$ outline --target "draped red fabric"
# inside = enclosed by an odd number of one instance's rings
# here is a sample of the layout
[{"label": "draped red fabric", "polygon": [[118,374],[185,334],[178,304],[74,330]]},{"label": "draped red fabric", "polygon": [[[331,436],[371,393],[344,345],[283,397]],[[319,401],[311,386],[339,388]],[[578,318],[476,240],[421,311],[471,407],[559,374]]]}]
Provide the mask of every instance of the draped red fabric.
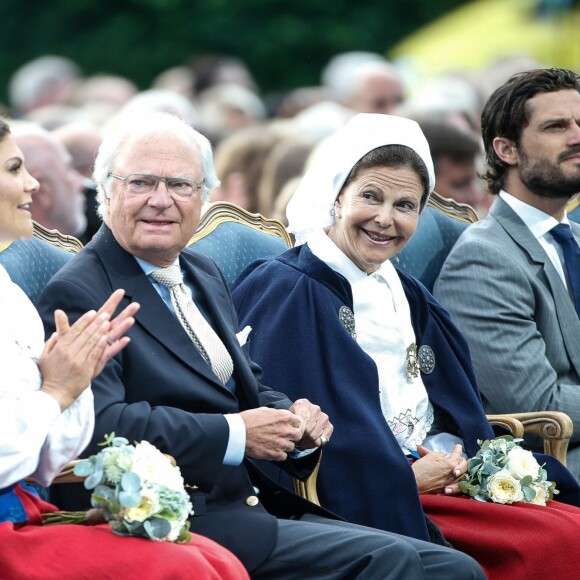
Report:
[{"label": "draped red fabric", "polygon": [[551,500],[545,507],[522,503],[507,505],[476,501],[466,497],[452,497],[440,495],[421,495],[421,500],[425,513],[435,521],[451,544],[457,549],[470,555],[477,560],[491,580],[528,580],[544,578],[578,578],[580,573],[580,512],[578,508]]},{"label": "draped red fabric", "polygon": [[[68,577],[77,580],[141,580],[145,579],[170,580],[192,578],[203,580],[242,580],[250,578],[243,566],[234,555],[210,539],[194,534],[190,543],[182,545],[164,542],[155,542],[141,538],[121,537],[113,534],[108,524],[95,526],[71,525],[43,526],[30,523],[19,527],[10,522],[0,523],[0,579],[5,580],[61,580]],[[41,513],[55,511],[55,507],[20,489],[19,494],[32,522],[39,522]]]}]

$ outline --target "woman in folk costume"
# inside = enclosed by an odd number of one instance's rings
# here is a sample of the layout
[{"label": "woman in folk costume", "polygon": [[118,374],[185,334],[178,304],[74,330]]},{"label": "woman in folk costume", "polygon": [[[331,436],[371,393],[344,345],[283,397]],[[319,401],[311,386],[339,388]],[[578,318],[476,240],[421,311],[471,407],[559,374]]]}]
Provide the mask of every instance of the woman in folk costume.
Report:
[{"label": "woman in folk costume", "polygon": [[[44,486],[48,485],[64,466],[81,452],[90,440],[94,426],[94,409],[90,380],[100,372],[106,362],[126,345],[129,339],[123,336],[132,324],[138,304],[132,304],[115,318],[111,318],[123,295],[123,290],[115,292],[99,312],[89,312],[70,327],[66,316],[61,310],[54,313],[58,332],[45,345],[42,323],[34,307],[22,290],[11,281],[5,269],[0,265],[0,574],[2,580],[70,578],[168,579],[172,578],[233,579],[247,578],[247,573],[236,557],[209,539],[195,535],[189,544],[181,545],[113,535],[108,524],[95,526],[60,525],[42,526],[42,514],[55,511],[56,507],[41,500],[33,488],[24,483],[24,478],[33,480]],[[30,208],[38,183],[25,169],[23,155],[11,136],[8,124],[0,117],[0,242],[10,242],[33,235]]]},{"label": "woman in folk costume", "polygon": [[[411,237],[434,184],[434,169],[426,139],[415,121],[386,115],[363,114],[355,116],[314,158],[287,209],[289,230],[296,235],[297,246],[277,257],[262,259],[249,266],[234,284],[233,295],[241,326],[251,325],[250,348],[252,358],[263,367],[265,378],[292,397],[308,397],[319,402],[332,417],[335,428],[330,446],[325,447],[317,484],[321,504],[353,522],[435,541],[438,532],[426,514],[437,523],[449,543],[476,558],[491,578],[538,578],[540,572],[561,577],[573,577],[580,553],[576,539],[580,530],[580,509],[552,500],[545,506],[525,504],[506,505],[478,502],[459,495],[458,484],[467,470],[466,456],[476,455],[479,440],[494,437],[481,405],[466,342],[445,311],[419,282],[396,268],[396,255]],[[577,505],[578,487],[569,472],[555,460],[543,455],[539,463],[547,462],[550,479],[558,479],[562,491],[569,482],[566,500]]]}]

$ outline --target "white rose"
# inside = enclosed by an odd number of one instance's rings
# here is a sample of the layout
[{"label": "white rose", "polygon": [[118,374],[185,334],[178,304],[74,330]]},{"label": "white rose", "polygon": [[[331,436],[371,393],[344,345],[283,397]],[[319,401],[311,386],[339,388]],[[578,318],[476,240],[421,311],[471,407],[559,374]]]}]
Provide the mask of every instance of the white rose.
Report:
[{"label": "white rose", "polygon": [[148,490],[143,490],[142,493],[141,502],[138,506],[126,509],[124,513],[124,518],[129,522],[142,522],[158,512],[160,508],[159,502],[156,494]]},{"label": "white rose", "polygon": [[536,493],[535,497],[530,503],[544,506],[546,505],[547,495],[546,486],[543,482],[539,484],[534,484],[529,487],[533,488]]},{"label": "white rose", "polygon": [[488,480],[487,485],[487,489],[490,499],[495,502],[504,504],[518,502],[523,500],[523,493],[519,481],[514,478],[509,472],[504,469],[491,476]]},{"label": "white rose", "polygon": [[537,461],[531,452],[516,446],[508,453],[508,462],[505,468],[518,480],[530,475],[534,479],[537,479],[540,467]]},{"label": "white rose", "polygon": [[160,452],[157,448],[146,441],[143,441],[135,446],[132,470],[141,478],[142,482],[154,483],[172,490],[182,490],[184,485],[183,479],[178,468],[173,466],[167,457]]}]

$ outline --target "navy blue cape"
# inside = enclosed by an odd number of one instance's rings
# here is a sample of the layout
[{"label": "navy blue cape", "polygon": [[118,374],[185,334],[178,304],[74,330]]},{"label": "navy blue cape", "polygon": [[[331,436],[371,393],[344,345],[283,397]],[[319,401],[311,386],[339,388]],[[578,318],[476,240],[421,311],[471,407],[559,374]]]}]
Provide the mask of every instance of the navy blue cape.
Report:
[{"label": "navy blue cape", "polygon": [[[331,444],[325,447],[318,482],[318,491],[322,505],[355,523],[385,529],[426,540],[428,536],[414,475],[381,412],[377,370],[374,362],[359,346],[339,321],[338,312],[342,305],[353,309],[351,288],[347,280],[313,255],[308,246],[300,246],[275,257],[254,262],[240,275],[233,288],[233,297],[241,326],[251,325],[250,354],[263,368],[265,381],[294,399],[306,397],[327,412],[335,426]],[[418,346],[426,344],[434,350],[436,361],[434,372],[422,377],[439,422],[445,430],[459,435],[465,442],[466,452],[472,456],[478,449],[477,440],[494,436],[483,411],[472,368],[466,341],[451,322],[447,313],[419,282],[399,271],[410,306]]]}]

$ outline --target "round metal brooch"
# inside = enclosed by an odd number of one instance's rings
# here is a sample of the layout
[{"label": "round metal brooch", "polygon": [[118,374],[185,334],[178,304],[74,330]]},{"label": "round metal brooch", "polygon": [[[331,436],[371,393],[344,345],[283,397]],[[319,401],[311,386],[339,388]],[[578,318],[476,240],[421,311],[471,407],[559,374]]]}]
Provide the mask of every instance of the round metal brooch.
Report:
[{"label": "round metal brooch", "polygon": [[434,370],[436,361],[434,351],[430,346],[426,345],[422,345],[418,350],[417,357],[420,369],[422,373],[426,374],[430,374]]}]

